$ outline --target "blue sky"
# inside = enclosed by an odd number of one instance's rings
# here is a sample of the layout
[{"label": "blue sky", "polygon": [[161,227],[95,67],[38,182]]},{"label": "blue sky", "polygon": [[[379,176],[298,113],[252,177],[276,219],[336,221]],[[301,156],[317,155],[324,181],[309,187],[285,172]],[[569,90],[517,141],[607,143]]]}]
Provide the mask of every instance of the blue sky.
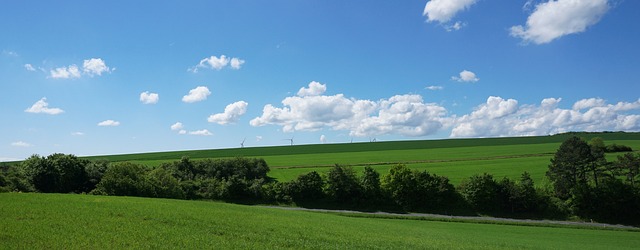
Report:
[{"label": "blue sky", "polygon": [[22,159],[34,153],[46,155],[56,152],[84,155],[237,147],[245,140],[244,146],[286,145],[292,137],[297,144],[392,140],[541,135],[570,131],[640,130],[639,68],[640,59],[640,2],[627,0],[523,0],[517,1],[475,0],[426,0],[418,1],[162,1],[7,1],[0,10],[0,104],[3,117],[0,127],[0,160]]}]

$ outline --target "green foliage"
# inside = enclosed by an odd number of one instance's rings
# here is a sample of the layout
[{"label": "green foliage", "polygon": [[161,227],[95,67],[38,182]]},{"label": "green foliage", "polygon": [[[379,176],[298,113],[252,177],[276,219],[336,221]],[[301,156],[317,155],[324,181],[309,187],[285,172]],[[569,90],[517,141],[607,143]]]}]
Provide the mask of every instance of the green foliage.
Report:
[{"label": "green foliage", "polygon": [[295,180],[289,183],[285,184],[284,191],[286,195],[291,197],[295,201],[306,201],[319,199],[324,196],[323,189],[325,184],[321,176],[317,172],[313,171],[306,174],[301,175]]},{"label": "green foliage", "polygon": [[54,168],[59,176],[58,188],[54,192],[66,193],[87,191],[84,185],[88,182],[87,173],[84,168],[89,162],[88,160],[79,158],[73,155],[63,154],[55,154],[49,155],[46,159]]},{"label": "green foliage", "polygon": [[507,178],[503,178],[498,184],[499,188],[498,192],[502,199],[501,203],[503,212],[509,212],[513,213],[518,212],[523,212],[534,213],[538,208],[538,196],[533,181],[528,173],[524,171],[519,182],[514,182]]},{"label": "green foliage", "polygon": [[588,171],[590,170],[594,160],[590,146],[580,138],[576,137],[571,137],[561,144],[551,161],[547,175],[554,184],[555,195],[560,198],[565,199],[569,198],[571,190],[578,184],[586,184],[588,180]]},{"label": "green foliage", "polygon": [[624,183],[617,179],[607,178],[600,185],[596,186],[584,185],[578,185],[572,192],[572,196],[568,203],[571,207],[573,213],[583,218],[612,223],[618,223],[636,225],[640,225],[640,190]]},{"label": "green foliage", "polygon": [[28,182],[34,186],[37,191],[46,193],[57,192],[62,193],[87,191],[85,186],[88,180],[87,174],[84,167],[90,162],[72,155],[58,154],[52,154],[45,158],[38,155],[33,155],[21,163],[20,167]]},{"label": "green foliage", "polygon": [[129,196],[150,197],[154,197],[154,186],[148,181],[145,167],[141,165],[127,162],[117,162],[119,163],[114,163],[109,166],[101,180],[97,185],[93,193],[99,194],[121,196]]},{"label": "green foliage", "polygon": [[621,175],[630,183],[632,187],[635,187],[638,179],[640,179],[640,154],[627,153],[617,157],[617,160],[614,165],[616,170]]},{"label": "green foliage", "polygon": [[160,198],[166,198],[185,199],[185,193],[181,188],[180,184],[176,178],[174,178],[168,170],[161,168],[157,168],[148,173],[148,180],[153,190],[153,196]]},{"label": "green foliage", "polygon": [[88,163],[85,168],[87,175],[88,181],[87,186],[87,190],[89,191],[95,189],[96,185],[100,182],[109,165],[109,161],[104,159],[99,159]]},{"label": "green foliage", "polygon": [[327,195],[333,199],[334,201],[348,203],[355,203],[361,200],[362,193],[362,189],[358,178],[352,168],[348,167],[344,167],[336,164],[333,168],[331,168],[327,174],[327,178],[326,185],[327,183],[326,191]]},{"label": "green foliage", "polygon": [[369,166],[365,166],[362,176],[360,180],[360,185],[362,189],[362,197],[366,203],[375,204],[379,202],[384,199],[383,194],[381,188],[380,178],[380,174],[376,170]]},{"label": "green foliage", "polygon": [[622,152],[631,152],[634,150],[630,147],[625,145],[611,144],[612,145],[607,145],[605,148],[605,152],[609,153]]},{"label": "green foliage", "polygon": [[34,187],[28,182],[23,172],[19,171],[16,167],[11,167],[0,171],[0,192],[31,192],[35,191]]},{"label": "green foliage", "polygon": [[482,212],[495,212],[500,206],[500,188],[498,183],[494,180],[492,175],[485,173],[481,175],[473,175],[468,179],[463,181],[458,187],[459,192],[468,203],[475,209]]},{"label": "green foliage", "polygon": [[404,165],[396,165],[390,170],[388,174],[384,176],[381,186],[383,191],[391,198],[391,200],[408,211],[417,210],[427,210],[445,208],[452,205],[456,199],[456,195],[454,186],[450,184],[446,177],[441,177],[436,175],[432,175],[425,171],[412,171]]}]

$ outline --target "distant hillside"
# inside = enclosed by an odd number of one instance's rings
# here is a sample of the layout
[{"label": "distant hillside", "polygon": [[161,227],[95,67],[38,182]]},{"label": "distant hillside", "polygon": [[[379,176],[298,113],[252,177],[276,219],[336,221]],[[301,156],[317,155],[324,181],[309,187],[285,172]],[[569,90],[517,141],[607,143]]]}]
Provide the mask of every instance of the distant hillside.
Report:
[{"label": "distant hillside", "polygon": [[89,159],[107,159],[114,162],[121,161],[131,161],[168,160],[179,159],[185,155],[193,159],[202,158],[210,158],[244,156],[266,156],[312,154],[358,152],[375,151],[398,150],[425,149],[486,146],[513,145],[553,143],[560,143],[573,135],[589,139],[595,137],[602,137],[605,141],[620,140],[640,140],[640,133],[635,132],[631,133],[625,132],[571,132],[549,136],[482,138],[456,139],[428,140],[388,141],[333,144],[320,144],[285,146],[257,147],[198,150],[159,152],[132,154],[112,155],[85,157]]}]

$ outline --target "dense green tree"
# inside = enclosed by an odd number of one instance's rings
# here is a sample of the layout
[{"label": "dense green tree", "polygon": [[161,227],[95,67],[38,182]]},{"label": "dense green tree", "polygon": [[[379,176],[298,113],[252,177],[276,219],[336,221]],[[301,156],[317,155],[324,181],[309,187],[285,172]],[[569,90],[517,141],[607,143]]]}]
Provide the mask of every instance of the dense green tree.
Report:
[{"label": "dense green tree", "polygon": [[481,175],[476,174],[462,181],[458,188],[459,191],[465,200],[475,209],[482,212],[495,212],[500,206],[500,191],[498,183],[494,179],[492,175],[485,173]]},{"label": "dense green tree", "polygon": [[20,165],[21,170],[29,183],[34,186],[37,191],[47,193],[56,192],[60,193],[79,192],[87,191],[86,186],[88,179],[85,166],[90,162],[72,155],[60,154],[52,154],[45,158],[38,155],[33,155],[25,160]]},{"label": "dense green tree", "polygon": [[399,164],[394,166],[390,169],[388,174],[383,176],[381,187],[395,203],[408,210],[415,208],[415,197],[417,193],[417,184],[413,175],[413,174],[409,168],[402,164]]},{"label": "dense green tree", "polygon": [[346,167],[338,165],[336,165],[332,168],[331,168],[327,174],[326,188],[326,192],[328,196],[339,202],[356,202],[361,199],[362,191],[358,178],[354,170],[350,167]]},{"label": "dense green tree", "polygon": [[515,182],[505,177],[498,183],[499,189],[499,195],[501,199],[501,206],[504,212],[534,212],[537,208],[537,193],[535,189],[533,181],[528,173],[524,172],[520,178],[519,182]]},{"label": "dense green tree", "polygon": [[153,187],[147,177],[146,169],[143,165],[127,162],[118,162],[110,165],[101,180],[97,185],[93,193],[98,194],[122,196],[154,197],[154,192]]},{"label": "dense green tree", "polygon": [[182,190],[178,180],[174,177],[171,174],[168,170],[161,168],[156,168],[148,173],[148,179],[153,189],[153,197],[163,198],[167,198],[184,199],[185,197],[184,191]]},{"label": "dense green tree", "polygon": [[579,138],[574,136],[566,140],[562,143],[552,159],[546,174],[553,183],[556,196],[562,199],[568,199],[570,196],[571,189],[575,187],[578,183],[585,184],[588,182],[588,174],[594,164],[595,160],[591,152],[591,148],[586,142]]},{"label": "dense green tree", "polygon": [[591,161],[588,167],[591,173],[591,177],[594,181],[594,182],[597,187],[598,183],[599,178],[603,173],[606,169],[605,167],[609,164],[608,163],[605,157],[605,152],[606,148],[602,139],[603,138],[595,137],[590,140],[588,144],[591,148]]},{"label": "dense green tree", "polygon": [[362,189],[362,197],[370,203],[376,203],[382,199],[382,194],[380,180],[380,174],[376,170],[369,166],[365,166],[362,176],[360,180],[360,185]]},{"label": "dense green tree", "polygon": [[635,187],[638,179],[640,179],[640,154],[627,153],[621,156],[617,156],[617,160],[614,164],[617,171],[629,182],[631,186]]},{"label": "dense green tree", "polygon": [[86,185],[88,181],[88,177],[85,168],[90,162],[87,160],[79,158],[73,155],[57,153],[47,156],[46,161],[53,166],[54,171],[57,175],[57,185],[53,192],[67,193],[72,192],[76,192],[91,191],[86,189]]},{"label": "dense green tree", "polygon": [[569,202],[572,212],[582,218],[603,222],[614,223],[619,223],[635,225],[640,225],[640,195],[637,189],[628,184],[623,183],[621,180],[613,178],[605,178],[599,186],[593,186],[580,184],[572,190],[572,196]]},{"label": "dense green tree", "polygon": [[456,195],[454,185],[450,184],[448,178],[430,174],[424,171],[411,170],[404,165],[399,164],[391,168],[389,173],[383,177],[382,188],[394,202],[407,210],[424,210],[443,209],[452,206],[456,199]]},{"label": "dense green tree", "polygon": [[42,157],[36,154],[35,154],[27,158],[19,165],[26,178],[29,183],[34,186],[37,191],[42,192],[48,193],[56,191],[59,181],[59,176],[56,170],[53,165],[48,162],[45,157]]},{"label": "dense green tree", "polygon": [[99,183],[107,169],[109,165],[110,164],[108,160],[104,159],[99,159],[88,163],[85,168],[87,174],[88,182],[87,187],[87,191],[90,191],[96,188],[94,187]]},{"label": "dense green tree", "polygon": [[300,175],[296,179],[289,183],[285,191],[288,193],[288,196],[292,197],[294,201],[303,201],[316,200],[324,197],[323,190],[325,184],[322,178],[316,171],[313,171],[308,173]]}]

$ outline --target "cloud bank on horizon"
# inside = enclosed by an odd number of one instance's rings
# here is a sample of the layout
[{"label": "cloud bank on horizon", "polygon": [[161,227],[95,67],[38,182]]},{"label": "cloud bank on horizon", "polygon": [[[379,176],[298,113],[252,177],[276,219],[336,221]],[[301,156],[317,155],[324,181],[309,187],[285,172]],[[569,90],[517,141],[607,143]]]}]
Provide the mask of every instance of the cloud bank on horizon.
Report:
[{"label": "cloud bank on horizon", "polygon": [[441,130],[451,129],[450,138],[467,137],[491,137],[547,135],[572,131],[640,131],[640,115],[628,114],[629,111],[640,110],[640,99],[634,102],[619,102],[615,104],[608,104],[605,100],[597,98],[583,99],[574,103],[572,109],[558,108],[561,98],[547,98],[542,100],[539,105],[531,104],[519,104],[517,100],[493,96],[489,96],[485,103],[476,106],[472,113],[460,116],[450,115],[446,108],[434,103],[425,103],[421,95],[398,95],[376,101],[347,98],[342,94],[324,95],[327,86],[314,81],[306,88],[301,88],[296,96],[287,97],[281,102],[284,106],[280,107],[269,104],[264,106],[262,115],[251,120],[250,124],[254,126],[277,125],[285,132],[304,131],[315,131],[326,129],[348,131],[350,136],[359,137],[366,137],[395,134],[411,137],[432,135]]}]

